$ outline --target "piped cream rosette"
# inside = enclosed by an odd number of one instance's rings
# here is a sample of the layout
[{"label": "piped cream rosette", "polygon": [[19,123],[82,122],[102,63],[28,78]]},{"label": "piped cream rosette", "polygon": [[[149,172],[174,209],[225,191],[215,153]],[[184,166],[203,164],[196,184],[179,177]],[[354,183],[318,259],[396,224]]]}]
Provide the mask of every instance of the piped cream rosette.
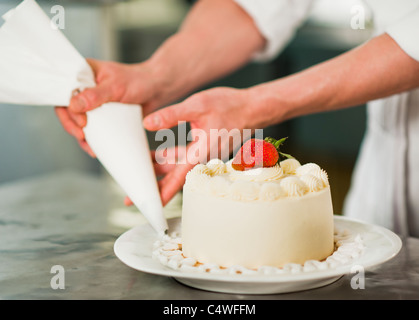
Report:
[{"label": "piped cream rosette", "polygon": [[310,193],[318,192],[330,186],[327,173],[318,165],[314,163],[309,163],[301,165],[299,161],[295,159],[287,159],[278,163],[274,167],[258,168],[242,171],[234,170],[231,166],[231,160],[226,163],[219,159],[214,159],[205,164],[198,164],[187,174],[185,188],[189,188],[195,191],[215,196],[226,197],[240,201],[274,201],[281,198],[290,197],[300,197]]}]

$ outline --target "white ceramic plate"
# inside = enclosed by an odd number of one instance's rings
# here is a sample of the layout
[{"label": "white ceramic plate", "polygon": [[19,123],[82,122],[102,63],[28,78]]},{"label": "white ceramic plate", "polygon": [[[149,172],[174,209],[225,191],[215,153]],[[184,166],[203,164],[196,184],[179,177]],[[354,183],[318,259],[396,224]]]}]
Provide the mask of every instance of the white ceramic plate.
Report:
[{"label": "white ceramic plate", "polygon": [[[360,266],[366,269],[382,264],[392,258],[400,251],[402,244],[401,239],[394,233],[384,228],[339,216],[335,216],[335,226],[340,229],[345,229],[352,233],[360,234],[366,248],[362,255],[345,264],[333,269],[319,270],[294,274],[251,275],[237,274],[217,274],[188,272],[172,269],[163,265],[158,261],[152,258],[153,245],[157,239],[157,233],[148,225],[143,225],[130,229],[119,237],[114,244],[114,250],[117,257],[124,263],[134,269],[147,273],[171,277],[186,285],[200,289],[218,292],[242,294],[270,294],[292,292],[315,288],[327,285],[337,280],[344,275],[351,273],[353,266]],[[180,223],[180,218],[168,219],[170,231],[179,229]]]}]

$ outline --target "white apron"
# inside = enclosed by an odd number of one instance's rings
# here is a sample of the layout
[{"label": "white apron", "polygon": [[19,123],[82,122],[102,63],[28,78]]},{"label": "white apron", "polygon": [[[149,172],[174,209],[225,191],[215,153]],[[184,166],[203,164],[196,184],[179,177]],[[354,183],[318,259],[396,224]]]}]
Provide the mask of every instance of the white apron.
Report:
[{"label": "white apron", "polygon": [[419,90],[415,90],[372,102],[367,105],[368,121],[366,133],[355,169],[350,190],[344,205],[344,215],[381,225],[404,235],[419,236]]},{"label": "white apron", "polygon": [[[344,215],[384,226],[404,236],[412,236],[419,237],[419,89],[370,102],[367,106],[367,129],[354,172],[351,187],[344,206]],[[410,0],[401,1],[387,0],[366,0],[365,2],[371,7],[374,17],[375,34],[380,34],[387,31],[405,51],[415,57],[419,43],[419,38],[409,38],[409,31],[406,26],[391,26],[409,19],[416,19],[419,23],[418,6],[418,1]],[[414,23],[411,28],[419,28],[418,24]],[[413,30],[415,34],[419,30]]]}]

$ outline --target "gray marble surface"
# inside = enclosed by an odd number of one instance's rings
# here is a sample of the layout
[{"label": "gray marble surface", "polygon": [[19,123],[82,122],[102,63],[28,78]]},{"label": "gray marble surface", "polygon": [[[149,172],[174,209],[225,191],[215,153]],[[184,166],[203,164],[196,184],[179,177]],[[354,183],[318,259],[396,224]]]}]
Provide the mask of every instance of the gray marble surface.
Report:
[{"label": "gray marble surface", "polygon": [[[124,195],[107,176],[95,176],[74,172],[63,172],[0,185],[0,299],[10,300],[21,299],[156,299],[164,300],[209,299],[223,300],[228,299],[367,299],[419,299],[419,239],[411,238],[403,240],[403,248],[395,258],[372,270],[366,272],[364,289],[352,289],[350,282],[353,275],[348,275],[325,287],[300,292],[274,295],[245,295],[213,293],[187,287],[170,278],[139,272],[128,267],[118,260],[113,251],[114,242],[123,232],[140,223],[144,223],[144,217],[133,208],[125,208],[122,203]],[[55,274],[51,273],[51,268],[56,265],[62,266],[65,274],[65,289],[55,289],[51,288],[51,279]],[[180,197],[173,200],[166,209],[167,218],[179,215]]]}]

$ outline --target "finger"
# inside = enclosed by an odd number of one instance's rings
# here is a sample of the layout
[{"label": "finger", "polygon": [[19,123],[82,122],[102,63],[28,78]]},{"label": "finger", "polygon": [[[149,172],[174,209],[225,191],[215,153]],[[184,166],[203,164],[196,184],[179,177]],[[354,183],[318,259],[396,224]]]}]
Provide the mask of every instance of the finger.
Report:
[{"label": "finger", "polygon": [[153,163],[153,165],[156,176],[161,177],[159,176],[163,176],[172,171],[176,166],[176,164],[163,164]]},{"label": "finger", "polygon": [[177,146],[162,150],[160,149],[154,150],[150,150],[150,152],[152,159],[154,169],[156,176],[160,177],[165,175],[174,169],[177,163],[178,148]]},{"label": "finger", "polygon": [[86,113],[75,113],[68,110],[68,113],[71,118],[80,128],[84,128],[87,124],[87,117]]},{"label": "finger", "polygon": [[87,63],[89,64],[95,74],[97,74],[97,72],[99,69],[100,65],[100,61],[92,58],[86,58]]},{"label": "finger", "polygon": [[129,197],[125,197],[124,202],[125,206],[132,206],[133,204],[133,203]]},{"label": "finger", "polygon": [[[99,84],[95,87],[86,89],[76,96],[72,98],[69,108],[72,112],[76,113],[85,112],[96,108],[100,106],[104,103],[103,100],[109,99],[110,94],[105,84]],[[93,73],[97,75],[100,68],[102,61],[90,58],[85,59],[92,69]],[[99,99],[104,95],[105,96],[103,99]]]},{"label": "finger", "polygon": [[184,164],[180,165],[178,164],[175,168],[162,179],[159,182],[159,186],[161,198],[163,206],[165,206],[182,188],[184,184],[187,173],[194,167],[194,164]]},{"label": "finger", "polygon": [[153,162],[157,161],[155,160],[156,150],[150,150],[150,154]]},{"label": "finger", "polygon": [[154,170],[157,176],[161,176],[166,174],[173,170],[176,164],[186,159],[187,150],[187,146],[176,146],[163,149],[159,149],[151,151],[152,161],[153,159]]},{"label": "finger", "polygon": [[72,98],[70,102],[69,109],[71,112],[78,113],[84,113],[99,107],[105,103],[112,101],[112,93],[111,84],[105,81],[93,88],[88,88]]},{"label": "finger", "polygon": [[158,148],[155,150],[151,150],[151,155],[153,162],[156,162],[160,164],[171,163],[175,163],[178,161],[179,157],[183,158],[186,154],[187,148],[186,146],[171,146],[173,147],[163,148]]},{"label": "finger", "polygon": [[[158,185],[160,193],[162,204],[164,206],[181,190],[184,184],[186,175],[193,166],[194,165],[189,165],[190,167],[184,169],[184,171],[180,170],[178,165],[178,167],[174,166],[165,177],[158,181]],[[125,206],[130,206],[134,204],[129,197],[125,197],[124,202]]]},{"label": "finger", "polygon": [[95,154],[88,144],[85,140],[81,140],[83,141],[79,141],[79,144],[82,149],[83,150],[93,158],[96,158],[96,155]]},{"label": "finger", "polygon": [[84,133],[82,129],[76,124],[70,116],[66,107],[55,107],[55,111],[57,116],[67,133],[68,133],[73,136],[78,140],[80,141],[84,140]]},{"label": "finger", "polygon": [[[182,188],[185,182],[186,175],[194,166],[207,158],[207,149],[202,148],[207,142],[199,139],[198,141],[189,143],[186,147],[185,157],[179,160],[175,166],[173,166],[171,171],[169,172],[158,182],[162,201],[163,205],[167,204]],[[204,150],[206,152],[199,152]]]},{"label": "finger", "polygon": [[159,104],[152,100],[150,101],[145,101],[145,102],[141,104],[142,106],[142,110],[144,118],[145,117],[152,113],[154,111],[159,107]]},{"label": "finger", "polygon": [[199,108],[193,108],[190,102],[185,101],[185,102],[173,105],[159,110],[152,113],[145,117],[143,121],[144,127],[148,130],[152,131],[156,131],[162,129],[168,129],[173,127],[179,125],[180,122],[191,121],[197,118],[200,113],[196,110]]}]

